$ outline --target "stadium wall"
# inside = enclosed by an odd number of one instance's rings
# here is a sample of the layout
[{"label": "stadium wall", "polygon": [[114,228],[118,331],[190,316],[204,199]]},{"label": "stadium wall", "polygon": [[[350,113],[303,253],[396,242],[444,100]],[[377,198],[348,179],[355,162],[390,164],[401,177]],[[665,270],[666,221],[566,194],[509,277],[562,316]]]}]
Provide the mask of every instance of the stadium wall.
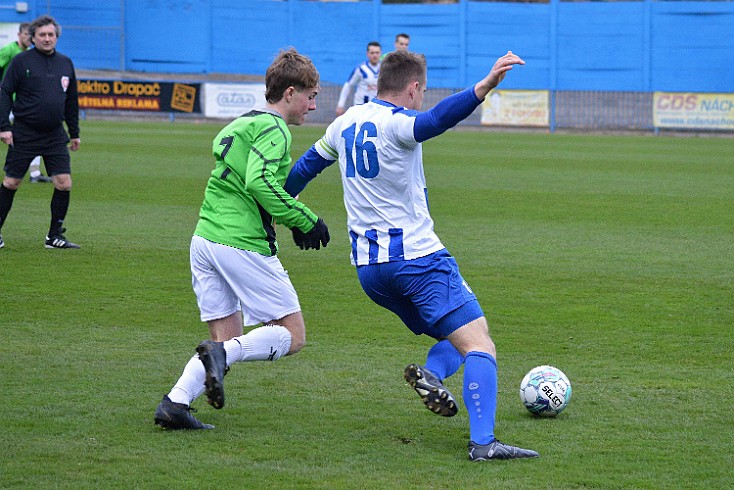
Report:
[{"label": "stadium wall", "polygon": [[[36,0],[17,2],[0,1],[0,22],[24,22],[48,12],[64,26],[58,48],[73,58],[78,69],[191,74],[238,74],[261,75],[278,49],[291,45],[313,58],[325,83],[341,84],[364,55],[366,43],[376,39],[389,51],[396,32],[410,33],[412,50],[425,53],[429,64],[429,87],[451,89],[466,87],[485,74],[494,60],[510,48],[527,60],[527,65],[507,79],[505,88],[632,92],[670,91],[691,92],[730,92],[734,86],[734,38],[730,33],[734,20],[734,2],[671,1],[587,2],[512,3],[460,0],[454,4],[383,4],[379,1],[342,2],[248,0],[236,3],[229,0],[189,0],[181,3],[164,0]],[[18,4],[27,4],[27,12],[19,12]]]}]

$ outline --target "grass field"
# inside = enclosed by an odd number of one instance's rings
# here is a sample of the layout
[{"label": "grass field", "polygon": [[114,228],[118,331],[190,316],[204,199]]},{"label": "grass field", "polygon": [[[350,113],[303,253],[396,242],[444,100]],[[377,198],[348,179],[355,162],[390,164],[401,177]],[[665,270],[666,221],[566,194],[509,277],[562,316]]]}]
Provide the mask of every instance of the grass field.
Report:
[{"label": "grass field", "polygon": [[[325,251],[296,250],[287,230],[281,230],[281,258],[299,292],[308,330],[308,344],[302,352],[274,363],[236,364],[227,378],[227,408],[215,412],[202,398],[195,402],[200,420],[217,425],[215,431],[167,432],[153,425],[153,411],[207,331],[199,321],[188,268],[188,245],[211,166],[210,143],[220,124],[84,121],[81,150],[73,155],[74,185],[66,236],[84,247],[79,251],[44,250],[51,186],[23,183],[2,233],[7,245],[0,252],[0,383],[4,396],[0,421],[0,488],[223,488],[344,489],[505,488],[509,489],[734,488],[734,424],[730,397],[734,367],[734,142],[730,138],[515,134],[453,131],[423,145],[431,207],[437,230],[484,307],[499,354],[498,438],[540,451],[541,459],[473,464],[467,460],[468,419],[463,409],[451,420],[429,413],[401,377],[406,363],[423,361],[432,340],[411,335],[392,315],[371,303],[362,292],[350,264],[338,169],[328,169],[300,197],[329,223],[333,241]],[[570,377],[574,391],[570,407],[556,420],[533,419],[519,402],[518,385],[526,372],[538,364],[555,364]],[[293,154],[298,155],[322,134],[322,127],[295,128]],[[460,397],[461,372],[445,383]]]}]

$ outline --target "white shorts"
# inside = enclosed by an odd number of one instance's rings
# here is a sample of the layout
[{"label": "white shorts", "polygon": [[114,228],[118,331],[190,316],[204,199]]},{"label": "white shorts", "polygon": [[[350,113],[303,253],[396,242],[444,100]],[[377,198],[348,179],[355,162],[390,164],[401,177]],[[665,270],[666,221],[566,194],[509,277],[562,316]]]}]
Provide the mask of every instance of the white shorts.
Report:
[{"label": "white shorts", "polygon": [[297,294],[288,276],[277,256],[268,257],[255,252],[247,251],[215,243],[198,236],[193,236],[190,249],[190,259],[193,287],[201,314],[201,320],[205,322],[229,316],[241,309],[243,316],[243,325],[248,326],[271,321],[301,311]]}]

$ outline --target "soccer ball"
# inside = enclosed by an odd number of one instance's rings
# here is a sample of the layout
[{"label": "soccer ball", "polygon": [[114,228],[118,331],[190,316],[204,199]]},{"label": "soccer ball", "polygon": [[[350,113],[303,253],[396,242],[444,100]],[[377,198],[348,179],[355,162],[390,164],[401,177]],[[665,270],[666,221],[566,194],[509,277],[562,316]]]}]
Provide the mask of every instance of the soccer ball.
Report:
[{"label": "soccer ball", "polygon": [[571,385],[566,375],[560,370],[552,366],[545,365],[534,368],[527,373],[520,384],[520,397],[528,411],[537,416],[546,417],[555,417],[566,408],[571,398],[572,392]]}]

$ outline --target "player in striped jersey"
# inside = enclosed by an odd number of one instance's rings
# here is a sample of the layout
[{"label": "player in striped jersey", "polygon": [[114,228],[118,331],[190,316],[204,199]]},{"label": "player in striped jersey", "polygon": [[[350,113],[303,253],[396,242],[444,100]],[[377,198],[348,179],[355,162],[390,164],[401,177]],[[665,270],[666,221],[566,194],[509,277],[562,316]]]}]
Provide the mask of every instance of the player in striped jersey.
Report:
[{"label": "player in striped jersey", "polygon": [[427,199],[426,182],[423,169],[421,143],[442,133],[470,115],[513,66],[523,64],[523,60],[511,52],[499,58],[486,77],[470,88],[448,97],[427,112],[420,112],[426,87],[426,65],[424,56],[405,51],[395,51],[384,59],[378,81],[378,95],[371,102],[351,108],[328,127],[325,134],[292,168],[284,189],[295,196],[322,170],[338,160],[341,173],[351,246],[351,257],[363,289],[374,302],[396,313],[415,334],[429,335],[438,341],[429,352],[425,366],[410,363],[403,374],[430,410],[445,416],[457,414],[456,400],[441,382],[465,364],[463,387],[470,423],[469,458],[473,461],[538,457],[538,453],[499,442],[494,436],[497,389],[496,348],[489,335],[486,319],[476,297],[460,274],[456,263],[434,232]]},{"label": "player in striped jersey", "polygon": [[373,41],[368,44],[367,49],[367,60],[355,68],[352,72],[347,82],[343,86],[337,103],[336,114],[338,117],[344,113],[349,93],[354,90],[353,105],[359,105],[364,104],[374,98],[377,93],[377,83],[380,67],[381,47],[378,42]]},{"label": "player in striped jersey", "polygon": [[[309,59],[290,49],[279,54],[266,72],[266,107],[240,116],[220,131],[213,141],[214,168],[208,181],[198,223],[191,242],[190,257],[193,285],[202,320],[208,324],[211,339],[200,343],[176,384],[155,410],[155,423],[167,429],[212,429],[212,425],[202,423],[191,414],[190,404],[205,391],[210,404],[218,410],[224,406],[223,378],[229,366],[236,362],[273,360],[298,352],[305,343],[305,327],[297,294],[277,255],[278,245],[275,239],[275,221],[292,229],[296,244],[303,249],[326,247],[329,240],[328,228],[309,208],[286,193],[282,187],[290,167],[291,136],[288,124],[301,125],[307,113],[316,109],[315,98],[319,89],[319,74]],[[243,335],[243,325],[263,324]]]}]

